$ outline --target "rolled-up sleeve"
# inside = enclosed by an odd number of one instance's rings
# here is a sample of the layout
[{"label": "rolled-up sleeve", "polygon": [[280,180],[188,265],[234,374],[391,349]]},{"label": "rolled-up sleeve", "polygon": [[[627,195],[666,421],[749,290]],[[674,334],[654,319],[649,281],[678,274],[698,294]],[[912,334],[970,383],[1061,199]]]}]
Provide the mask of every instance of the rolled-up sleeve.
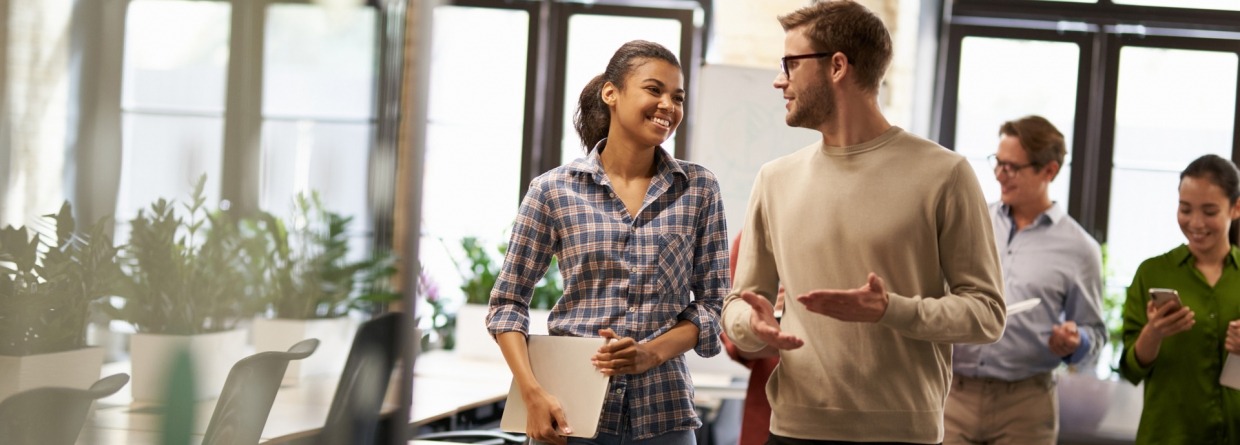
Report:
[{"label": "rolled-up sleeve", "polygon": [[723,300],[729,288],[728,265],[729,258],[725,215],[719,187],[714,175],[704,178],[708,183],[704,200],[706,204],[702,209],[698,219],[702,222],[697,228],[694,256],[692,287],[695,298],[679,315],[679,319],[688,320],[699,328],[698,341],[694,349],[697,354],[703,357],[711,357],[721,352],[722,345],[719,338],[721,332],[719,320]]},{"label": "rolled-up sleeve", "polygon": [[488,332],[493,336],[506,332],[516,331],[529,334],[529,306],[536,284],[546,273],[557,243],[552,216],[545,200],[547,183],[536,179],[531,185],[519,208],[501,270],[490,296],[487,324]]}]

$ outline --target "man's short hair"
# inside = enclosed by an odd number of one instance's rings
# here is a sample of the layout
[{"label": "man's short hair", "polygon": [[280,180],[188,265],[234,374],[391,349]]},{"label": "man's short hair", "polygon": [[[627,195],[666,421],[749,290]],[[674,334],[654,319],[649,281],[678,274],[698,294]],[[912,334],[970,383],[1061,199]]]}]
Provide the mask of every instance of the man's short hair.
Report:
[{"label": "man's short hair", "polygon": [[1066,147],[1064,137],[1056,127],[1043,117],[1035,115],[1031,115],[1003,123],[1000,128],[1000,135],[1016,137],[1027,154],[1030,163],[1040,169],[1054,160],[1062,169],[1066,154]]},{"label": "man's short hair", "polygon": [[842,52],[853,66],[857,74],[856,81],[863,90],[877,92],[886,71],[892,59],[892,42],[888,29],[876,15],[864,6],[851,0],[826,0],[807,6],[777,18],[785,31],[805,27],[804,32],[816,52]]}]

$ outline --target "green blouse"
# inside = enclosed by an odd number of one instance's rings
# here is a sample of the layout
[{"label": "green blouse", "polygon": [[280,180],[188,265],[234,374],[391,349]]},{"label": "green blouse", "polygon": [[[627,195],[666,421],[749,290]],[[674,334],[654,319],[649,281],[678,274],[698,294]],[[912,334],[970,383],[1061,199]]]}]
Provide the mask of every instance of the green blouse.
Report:
[{"label": "green blouse", "polygon": [[[1134,385],[1144,381],[1144,406],[1137,434],[1137,444],[1240,444],[1240,391],[1222,386],[1218,381],[1227,352],[1224,348],[1228,321],[1240,319],[1240,250],[1234,246],[1226,259],[1221,277],[1212,289],[1195,266],[1195,259],[1184,244],[1164,254],[1148,259],[1141,264],[1128,291],[1123,313],[1123,349],[1119,372]],[[1149,367],[1141,367],[1135,358],[1134,347],[1147,318],[1145,309],[1150,288],[1170,288],[1178,290],[1182,303],[1194,311],[1196,323],[1190,330],[1165,338],[1160,347],[1159,355]]]}]

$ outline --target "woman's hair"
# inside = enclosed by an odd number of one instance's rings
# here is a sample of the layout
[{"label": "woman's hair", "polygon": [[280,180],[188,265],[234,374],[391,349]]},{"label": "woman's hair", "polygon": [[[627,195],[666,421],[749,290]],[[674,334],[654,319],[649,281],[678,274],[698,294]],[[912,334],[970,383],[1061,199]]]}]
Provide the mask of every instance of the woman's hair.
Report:
[{"label": "woman's hair", "polygon": [[587,153],[601,140],[607,137],[610,121],[609,106],[602,100],[601,91],[605,83],[610,82],[623,91],[625,80],[634,68],[649,60],[662,60],[680,69],[680,65],[675,55],[660,44],[642,40],[635,40],[624,44],[612,56],[604,72],[591,80],[582,91],[579,98],[579,105],[574,117],[574,126]]},{"label": "woman's hair", "polygon": [[[1240,198],[1240,172],[1234,163],[1229,160],[1213,154],[1208,154],[1198,158],[1190,163],[1180,175],[1180,180],[1189,177],[1200,179],[1205,179],[1218,186],[1227,195],[1230,206],[1234,206]],[[1236,245],[1240,234],[1240,222],[1233,220],[1229,232],[1229,240],[1231,244]]]}]

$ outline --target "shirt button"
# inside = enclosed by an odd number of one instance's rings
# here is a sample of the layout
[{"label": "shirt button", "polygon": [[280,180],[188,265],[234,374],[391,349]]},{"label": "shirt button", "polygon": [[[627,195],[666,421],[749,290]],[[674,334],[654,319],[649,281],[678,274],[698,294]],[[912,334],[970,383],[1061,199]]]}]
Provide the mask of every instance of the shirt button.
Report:
[{"label": "shirt button", "polygon": [[615,198],[615,196],[614,191],[613,193],[609,193],[609,197],[611,198]]},{"label": "shirt button", "polygon": [[621,388],[617,388],[615,391],[616,394],[618,395],[623,393],[623,389]]},{"label": "shirt button", "polygon": [[637,307],[636,306],[632,306],[628,308],[629,313],[630,312],[635,312],[637,311]]},{"label": "shirt button", "polygon": [[635,274],[638,272],[638,268],[636,266],[632,266],[634,267],[631,267],[630,271]]}]

